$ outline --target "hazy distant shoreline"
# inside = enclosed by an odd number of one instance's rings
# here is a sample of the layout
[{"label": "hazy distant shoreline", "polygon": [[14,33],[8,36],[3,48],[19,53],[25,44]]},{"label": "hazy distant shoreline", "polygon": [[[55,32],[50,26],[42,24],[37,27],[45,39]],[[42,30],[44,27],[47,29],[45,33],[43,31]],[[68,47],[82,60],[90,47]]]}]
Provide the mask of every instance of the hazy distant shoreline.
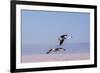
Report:
[{"label": "hazy distant shoreline", "polygon": [[48,54],[34,55],[22,55],[22,61],[21,59],[22,63],[38,62],[44,62],[57,61],[65,61],[78,60],[86,60],[90,59],[90,54],[88,53],[69,53],[67,54]]}]

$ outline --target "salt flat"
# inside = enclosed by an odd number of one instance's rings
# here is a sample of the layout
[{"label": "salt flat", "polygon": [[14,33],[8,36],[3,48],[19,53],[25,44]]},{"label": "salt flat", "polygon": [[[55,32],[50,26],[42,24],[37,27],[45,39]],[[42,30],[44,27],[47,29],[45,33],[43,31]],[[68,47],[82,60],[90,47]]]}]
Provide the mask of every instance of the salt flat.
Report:
[{"label": "salt flat", "polygon": [[33,55],[22,55],[21,62],[24,63],[37,62],[46,62],[59,61],[66,61],[79,60],[86,60],[90,59],[90,54],[88,53],[68,53],[66,54],[47,54]]}]

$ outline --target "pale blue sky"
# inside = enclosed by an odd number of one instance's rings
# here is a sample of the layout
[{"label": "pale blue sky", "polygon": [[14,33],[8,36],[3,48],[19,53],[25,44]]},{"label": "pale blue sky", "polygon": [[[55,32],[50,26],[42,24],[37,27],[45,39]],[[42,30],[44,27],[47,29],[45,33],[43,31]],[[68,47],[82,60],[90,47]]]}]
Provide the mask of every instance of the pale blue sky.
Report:
[{"label": "pale blue sky", "polygon": [[54,44],[58,42],[57,38],[61,35],[67,33],[71,33],[73,37],[72,39],[65,41],[67,42],[76,43],[89,42],[90,40],[90,15],[89,13],[85,13],[71,12],[57,12],[41,11],[37,11],[27,10],[23,10],[21,11],[22,21],[22,34],[21,32],[22,36],[22,43],[25,44]]}]

